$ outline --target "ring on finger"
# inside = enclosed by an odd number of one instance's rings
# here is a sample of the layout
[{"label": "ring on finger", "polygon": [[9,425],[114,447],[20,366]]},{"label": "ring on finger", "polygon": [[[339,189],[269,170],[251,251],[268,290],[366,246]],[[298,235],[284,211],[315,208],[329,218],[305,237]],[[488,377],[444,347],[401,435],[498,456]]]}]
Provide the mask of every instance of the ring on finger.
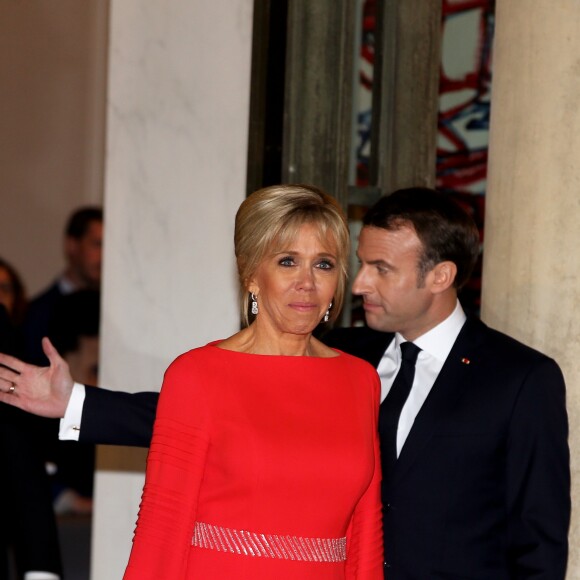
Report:
[{"label": "ring on finger", "polygon": [[9,394],[13,394],[15,391],[15,385],[14,383],[9,387],[8,392]]}]

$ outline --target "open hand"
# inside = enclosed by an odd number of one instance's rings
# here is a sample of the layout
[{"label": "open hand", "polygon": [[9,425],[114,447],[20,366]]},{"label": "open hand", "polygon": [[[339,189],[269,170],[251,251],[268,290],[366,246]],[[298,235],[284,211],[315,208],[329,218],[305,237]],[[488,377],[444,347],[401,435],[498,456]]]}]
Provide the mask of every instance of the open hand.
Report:
[{"label": "open hand", "polygon": [[49,367],[41,367],[25,363],[14,357],[0,353],[0,402],[7,403],[23,410],[40,416],[52,418],[63,418],[72,390],[74,383],[67,364],[54,347],[48,338],[43,338],[42,343],[43,350],[49,361]]}]

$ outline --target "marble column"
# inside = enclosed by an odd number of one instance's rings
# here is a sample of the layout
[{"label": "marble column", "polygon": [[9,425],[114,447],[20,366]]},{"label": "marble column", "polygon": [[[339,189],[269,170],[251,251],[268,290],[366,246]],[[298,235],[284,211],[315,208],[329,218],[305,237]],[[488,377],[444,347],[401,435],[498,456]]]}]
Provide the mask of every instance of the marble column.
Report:
[{"label": "marble column", "polygon": [[[580,273],[580,154],[580,109],[577,104],[580,93],[580,4],[575,0],[497,0],[489,170],[484,249],[482,316],[487,323],[554,357],[562,367],[567,383],[567,401],[569,413],[573,503],[580,498]],[[580,518],[576,510],[572,519],[568,579],[580,578]]]},{"label": "marble column", "polygon": [[[171,0],[167,2],[141,2],[137,0],[111,0],[105,196],[106,221],[101,346],[101,384],[130,391],[159,389],[165,369],[178,354],[214,339],[226,337],[239,329],[233,241],[234,213],[245,195],[250,79],[252,0]],[[129,449],[101,448],[96,484],[96,506],[93,531],[92,580],[121,578],[129,553],[143,480],[144,454]]]}]

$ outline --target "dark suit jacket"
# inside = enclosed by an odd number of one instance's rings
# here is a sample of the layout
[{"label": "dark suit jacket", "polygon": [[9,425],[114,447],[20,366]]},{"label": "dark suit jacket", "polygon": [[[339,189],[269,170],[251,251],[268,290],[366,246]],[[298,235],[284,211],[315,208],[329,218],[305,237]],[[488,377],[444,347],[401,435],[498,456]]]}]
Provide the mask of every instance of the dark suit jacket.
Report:
[{"label": "dark suit jacket", "polygon": [[[19,575],[29,570],[46,571],[61,574],[62,570],[56,522],[52,506],[50,486],[46,470],[42,441],[47,439],[46,429],[52,429],[52,438],[56,432],[54,423],[26,413],[0,402],[0,462],[2,475],[0,479],[0,578],[7,576],[5,557],[7,545],[13,546],[16,565]],[[0,351],[21,356],[18,334],[9,322],[4,309],[0,304]]]},{"label": "dark suit jacket", "polygon": [[[385,575],[390,580],[438,578],[496,580],[521,578],[564,579],[567,559],[567,535],[570,512],[570,493],[568,435],[564,382],[560,370],[553,360],[488,327],[478,320],[469,318],[460,333],[441,371],[410,432],[393,473],[385,473],[383,486],[385,553],[389,567]],[[355,328],[352,332],[342,330],[327,339],[334,346],[359,353],[376,365],[392,337]]]},{"label": "dark suit jacket", "polygon": [[63,296],[58,280],[43,292],[32,300],[29,305],[23,327],[25,340],[25,357],[28,362],[41,366],[48,366],[48,361],[42,349],[41,341],[43,337],[48,335],[49,324],[51,317],[56,305]]},{"label": "dark suit jacket", "polygon": [[[388,580],[464,579],[496,580],[529,578],[564,579],[567,557],[567,535],[570,512],[570,487],[564,381],[556,363],[540,353],[488,327],[478,320],[471,319],[466,322],[412,428],[393,473],[385,473],[383,488],[385,547]],[[335,330],[324,337],[327,344],[364,358],[376,366],[393,336],[364,328]],[[117,408],[116,433],[125,437],[117,443],[132,444],[127,427],[128,417],[137,416],[149,435],[156,399],[154,394],[149,396],[147,414],[137,395],[125,396],[125,409]],[[91,406],[94,397],[88,395],[83,414],[82,437],[102,435],[106,427],[101,418],[89,424],[92,432],[85,432],[85,420],[92,415]],[[114,406],[120,394],[99,393],[101,408]]]}]

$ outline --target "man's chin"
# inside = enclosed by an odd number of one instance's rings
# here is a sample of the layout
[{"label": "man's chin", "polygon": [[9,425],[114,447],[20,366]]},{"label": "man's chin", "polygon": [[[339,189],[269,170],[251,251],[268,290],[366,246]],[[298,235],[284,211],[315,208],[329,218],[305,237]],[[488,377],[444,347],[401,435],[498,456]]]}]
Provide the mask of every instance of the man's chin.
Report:
[{"label": "man's chin", "polygon": [[367,326],[372,329],[377,331],[384,332],[393,332],[389,323],[384,316],[379,316],[375,314],[369,312],[365,312],[365,318]]}]

